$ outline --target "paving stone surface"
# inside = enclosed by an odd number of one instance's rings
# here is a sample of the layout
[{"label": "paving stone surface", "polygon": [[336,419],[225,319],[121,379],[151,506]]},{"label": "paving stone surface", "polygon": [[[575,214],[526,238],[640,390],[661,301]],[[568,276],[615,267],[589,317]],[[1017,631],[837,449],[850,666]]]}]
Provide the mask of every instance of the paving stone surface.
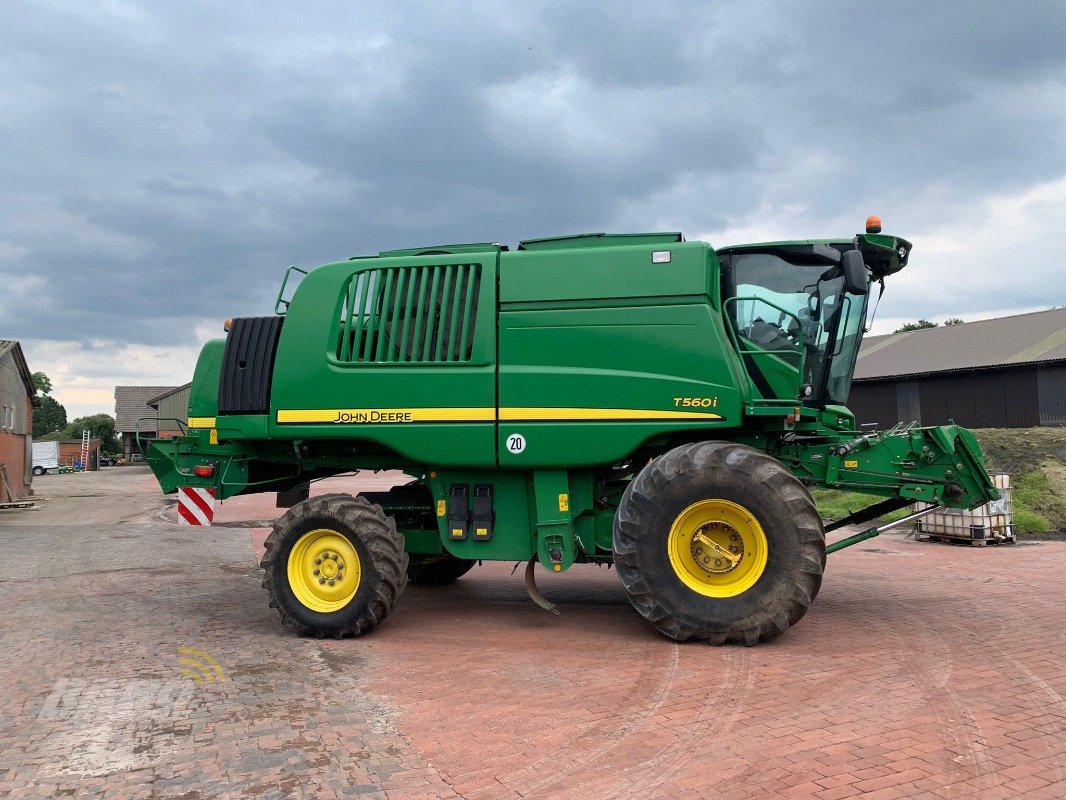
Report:
[{"label": "paving stone surface", "polygon": [[[43,510],[0,517],[0,797],[27,798],[532,798],[1057,798],[1066,796],[1066,542],[1043,542],[982,550],[883,537],[831,556],[823,590],[806,618],[779,640],[753,648],[678,645],[660,636],[631,610],[612,570],[578,566],[560,577],[542,573],[540,588],[563,612],[555,617],[532,605],[510,563],[478,566],[452,587],[410,587],[393,615],[369,637],[340,641],[297,638],[280,625],[261,588],[256,556],[274,510],[272,495],[226,502],[217,517],[225,525],[206,530],[178,526],[142,468],[88,476],[54,476],[36,486]],[[398,477],[386,473],[340,481],[349,488],[381,488]]]}]

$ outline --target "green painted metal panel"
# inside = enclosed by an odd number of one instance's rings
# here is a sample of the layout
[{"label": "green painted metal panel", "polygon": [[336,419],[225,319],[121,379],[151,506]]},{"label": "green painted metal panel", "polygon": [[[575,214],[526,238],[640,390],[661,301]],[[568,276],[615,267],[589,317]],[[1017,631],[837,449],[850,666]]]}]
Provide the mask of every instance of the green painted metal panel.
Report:
[{"label": "green painted metal panel", "polygon": [[[500,271],[500,303],[535,302],[555,300],[603,300],[628,297],[667,297],[683,295],[710,296],[717,288],[712,282],[708,245],[700,241],[657,246],[641,245],[565,250],[540,250],[502,253]],[[670,251],[670,263],[652,263],[652,253],[658,250]]]},{"label": "green painted metal panel", "polygon": [[457,557],[466,559],[509,560],[521,561],[529,559],[536,549],[535,521],[530,494],[530,476],[523,472],[503,472],[487,470],[463,470],[450,469],[433,472],[426,482],[430,488],[436,503],[445,502],[446,509],[450,499],[450,490],[453,485],[463,485],[469,488],[468,510],[471,506],[474,486],[487,484],[493,486],[493,507],[495,511],[494,534],[489,541],[479,541],[470,536],[463,540],[454,540],[449,534],[447,516],[437,516],[441,539],[448,552]]},{"label": "green painted metal panel", "polygon": [[[717,259],[703,242],[670,245],[670,263],[652,263],[653,245],[618,247],[596,251],[503,254],[501,266],[500,356],[499,385],[501,422],[497,439],[501,467],[520,468],[547,467],[562,463],[575,467],[614,463],[656,437],[715,438],[717,431],[741,425],[741,405],[752,390],[717,311]],[[512,434],[522,434],[527,444],[520,453],[505,445]],[[523,409],[539,409],[557,419],[537,419],[537,412],[524,413]],[[566,418],[571,408],[578,419]]]},{"label": "green painted metal panel", "polygon": [[213,339],[205,343],[198,358],[191,383],[189,396],[188,417],[213,418],[217,415],[220,370],[225,343],[225,339]]},{"label": "green painted metal panel", "polygon": [[[495,466],[496,379],[496,252],[413,256],[335,263],[315,270],[302,281],[293,298],[279,342],[277,360],[287,366],[275,371],[267,435],[283,439],[347,439],[381,451],[392,450],[415,463],[441,463],[459,466]],[[419,287],[428,281],[432,309],[419,304]],[[420,324],[424,341],[414,347],[415,325]],[[418,421],[431,409],[429,421]]]}]

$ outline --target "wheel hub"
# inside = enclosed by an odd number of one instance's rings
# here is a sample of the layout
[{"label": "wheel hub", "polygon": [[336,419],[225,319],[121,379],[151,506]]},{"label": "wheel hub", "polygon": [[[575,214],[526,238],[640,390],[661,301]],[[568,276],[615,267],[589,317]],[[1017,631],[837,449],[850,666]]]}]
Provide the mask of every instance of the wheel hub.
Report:
[{"label": "wheel hub", "polygon": [[315,560],[316,565],[319,565],[319,571],[323,579],[328,580],[333,580],[342,575],[343,569],[343,563],[337,554],[327,550],[323,552],[322,556]]},{"label": "wheel hub", "polygon": [[294,545],[288,559],[287,574],[294,595],[305,606],[315,611],[326,613],[341,609],[353,598],[359,587],[361,576],[361,566],[359,556],[353,545],[344,535],[332,530],[318,529],[303,535]]},{"label": "wheel hub", "polygon": [[727,573],[739,567],[744,557],[743,543],[740,534],[728,523],[717,521],[707,523],[699,527],[693,536],[690,547],[693,558],[697,565],[708,573],[717,574]]},{"label": "wheel hub", "polygon": [[740,504],[726,499],[710,498],[693,503],[678,514],[667,534],[665,544],[670,563],[679,580],[691,590],[709,597],[732,597],[744,593],[760,579],[767,564],[769,548],[766,536],[759,522],[749,510]]}]

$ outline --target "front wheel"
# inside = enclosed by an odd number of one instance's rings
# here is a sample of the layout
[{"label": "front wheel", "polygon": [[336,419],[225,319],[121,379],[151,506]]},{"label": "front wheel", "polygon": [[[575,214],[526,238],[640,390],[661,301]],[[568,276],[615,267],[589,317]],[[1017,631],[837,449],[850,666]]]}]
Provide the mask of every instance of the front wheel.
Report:
[{"label": "front wheel", "polygon": [[406,586],[408,557],[393,519],[361,497],[334,494],[311,498],[296,505],[278,520],[267,540],[262,566],[265,572],[263,584],[270,596],[270,606],[278,609],[284,623],[292,625],[300,634],[337,637],[366,633],[380,623],[391,611]]},{"label": "front wheel", "polygon": [[33,469],[33,476],[40,476],[44,474],[46,470],[42,467],[36,465]]},{"label": "front wheel", "polygon": [[778,460],[752,447],[726,442],[703,442],[672,449],[645,467],[627,487],[615,517],[613,533],[615,565],[633,607],[660,631],[678,641],[694,638],[718,644],[734,642],[752,645],[779,635],[803,616],[819,590],[825,563],[824,529],[813,502],[805,487]]}]

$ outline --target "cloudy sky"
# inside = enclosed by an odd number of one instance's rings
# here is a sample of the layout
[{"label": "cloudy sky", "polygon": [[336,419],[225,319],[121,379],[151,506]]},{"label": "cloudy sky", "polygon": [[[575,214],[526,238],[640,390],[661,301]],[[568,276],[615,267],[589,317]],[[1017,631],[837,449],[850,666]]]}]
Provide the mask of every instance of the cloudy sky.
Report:
[{"label": "cloudy sky", "polygon": [[112,410],[114,384],[179,384],[189,379],[200,341],[220,334],[224,317],[269,313],[286,264],[309,266],[380,249],[459,241],[502,241],[584,231],[674,230],[720,245],[771,239],[854,235],[871,212],[916,244],[910,267],[890,280],[874,331],[921,317],[975,319],[1066,304],[1066,268],[1058,252],[1066,215],[1066,2],[945,2],[474,2],[27,2],[7,0],[0,24],[0,337],[21,339],[32,369],[47,371],[70,415]]}]

